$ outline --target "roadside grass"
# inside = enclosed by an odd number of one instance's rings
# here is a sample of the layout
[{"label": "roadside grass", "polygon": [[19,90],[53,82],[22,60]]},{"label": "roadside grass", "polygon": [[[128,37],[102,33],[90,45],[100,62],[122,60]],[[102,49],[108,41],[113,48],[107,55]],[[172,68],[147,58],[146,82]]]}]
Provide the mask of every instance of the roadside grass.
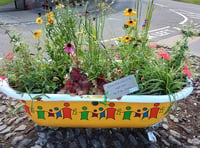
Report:
[{"label": "roadside grass", "polygon": [[200,4],[200,0],[178,0],[180,1],[189,3]]},{"label": "roadside grass", "polygon": [[0,6],[6,5],[12,2],[14,2],[14,0],[0,0]]}]

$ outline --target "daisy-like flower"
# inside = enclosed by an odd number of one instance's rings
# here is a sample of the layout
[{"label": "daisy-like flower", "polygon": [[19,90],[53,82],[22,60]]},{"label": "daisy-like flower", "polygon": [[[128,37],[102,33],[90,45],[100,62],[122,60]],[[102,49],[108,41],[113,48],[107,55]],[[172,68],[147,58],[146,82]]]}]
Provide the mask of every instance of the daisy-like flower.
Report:
[{"label": "daisy-like flower", "polygon": [[35,38],[39,38],[41,34],[41,30],[37,30],[36,32],[35,30],[33,37]]},{"label": "daisy-like flower", "polygon": [[124,16],[133,16],[137,14],[136,11],[131,10],[133,9],[128,8],[124,10]]},{"label": "daisy-like flower", "polygon": [[53,17],[54,15],[53,11],[52,10],[49,14],[49,17]]},{"label": "daisy-like flower", "polygon": [[64,47],[64,51],[68,53],[73,53],[75,50],[74,46],[69,42],[70,43],[65,44]]},{"label": "daisy-like flower", "polygon": [[191,73],[187,66],[188,65],[184,65],[184,69],[185,68],[182,72],[183,74],[187,74],[188,79],[192,78],[191,77]]},{"label": "daisy-like flower", "polygon": [[124,42],[129,42],[132,38],[128,36],[124,36],[123,39]]},{"label": "daisy-like flower", "polygon": [[41,17],[37,17],[39,18],[36,18],[36,23],[38,24],[42,24],[43,22],[42,18]]},{"label": "daisy-like flower", "polygon": [[127,20],[126,23],[126,25],[131,26],[135,26],[136,25],[136,21],[132,20]]}]

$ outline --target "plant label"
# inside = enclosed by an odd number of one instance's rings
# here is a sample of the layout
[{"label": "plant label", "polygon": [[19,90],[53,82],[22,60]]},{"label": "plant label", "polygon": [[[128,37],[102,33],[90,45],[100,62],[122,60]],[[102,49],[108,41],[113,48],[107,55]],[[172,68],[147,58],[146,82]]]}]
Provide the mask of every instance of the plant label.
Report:
[{"label": "plant label", "polygon": [[135,92],[139,90],[138,85],[137,83],[134,75],[131,75],[120,79],[104,85],[103,87],[104,87],[105,92],[108,92],[107,98],[110,99],[116,99],[122,97],[124,95],[125,95]]}]

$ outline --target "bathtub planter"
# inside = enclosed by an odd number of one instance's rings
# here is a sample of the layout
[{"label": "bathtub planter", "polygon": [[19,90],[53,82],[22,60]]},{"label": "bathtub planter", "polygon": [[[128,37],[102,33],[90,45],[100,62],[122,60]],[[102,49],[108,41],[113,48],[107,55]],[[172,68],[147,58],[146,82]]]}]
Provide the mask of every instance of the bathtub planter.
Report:
[{"label": "bathtub planter", "polygon": [[47,94],[39,99],[32,102],[32,98],[38,95],[34,94],[29,95],[25,93],[24,94],[20,94],[10,87],[9,86],[6,80],[0,80],[0,90],[7,95],[13,98],[17,99],[21,102],[25,104],[24,107],[25,110],[31,119],[36,123],[42,126],[67,127],[78,127],[101,128],[122,128],[124,127],[141,128],[147,127],[159,122],[166,116],[174,102],[174,98],[177,101],[182,99],[188,96],[193,91],[192,83],[177,93],[170,95],[171,96],[165,95],[127,95],[122,97],[121,100],[108,100],[106,104],[104,104],[104,96],[94,95],[75,96],[71,96],[67,94]]}]

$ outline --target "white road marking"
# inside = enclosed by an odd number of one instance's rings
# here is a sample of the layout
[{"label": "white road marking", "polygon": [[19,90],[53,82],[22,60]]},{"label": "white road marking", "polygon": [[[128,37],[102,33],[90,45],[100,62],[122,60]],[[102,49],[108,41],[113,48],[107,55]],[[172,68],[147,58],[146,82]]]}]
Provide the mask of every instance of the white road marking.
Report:
[{"label": "white road marking", "polygon": [[176,11],[177,10],[169,9],[171,11],[183,17],[185,19],[183,21],[178,24],[182,25],[185,24],[188,20],[188,18],[184,15],[183,14]]},{"label": "white road marking", "polygon": [[180,31],[181,31],[181,28],[177,27],[173,27],[173,29]]},{"label": "white road marking", "polygon": [[[181,30],[181,28],[177,27],[165,26],[167,27],[164,27],[152,30],[149,31],[149,39],[155,39],[159,37],[167,36],[173,33]],[[117,43],[116,40],[118,38],[113,38],[111,39],[101,41],[103,42],[107,42],[114,41],[116,43]]]},{"label": "white road marking", "polygon": [[167,27],[157,28],[159,29],[150,30],[149,33],[158,31],[170,28],[170,26],[165,26]]},{"label": "white road marking", "polygon": [[158,3],[154,3],[154,5],[159,6],[165,8],[169,7]]},{"label": "white road marking", "polygon": [[200,13],[196,13],[184,10],[178,9],[177,10],[177,11],[186,16],[193,19],[200,19]]}]

